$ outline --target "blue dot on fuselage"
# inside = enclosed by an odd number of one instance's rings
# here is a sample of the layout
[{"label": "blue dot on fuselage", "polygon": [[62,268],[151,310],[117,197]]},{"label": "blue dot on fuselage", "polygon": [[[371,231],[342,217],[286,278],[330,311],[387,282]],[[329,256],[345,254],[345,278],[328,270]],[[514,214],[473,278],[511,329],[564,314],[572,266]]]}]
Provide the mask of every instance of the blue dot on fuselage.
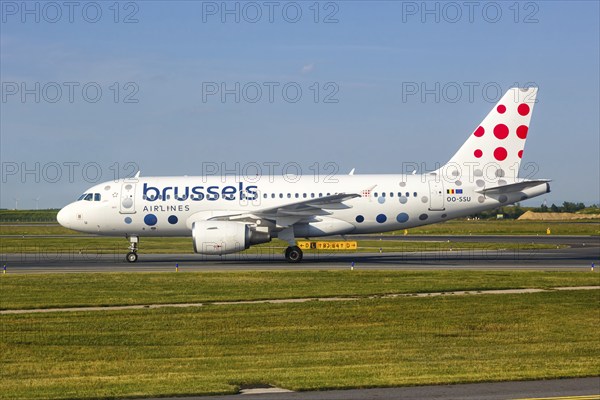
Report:
[{"label": "blue dot on fuselage", "polygon": [[356,216],[355,220],[357,221],[355,222],[362,223],[364,220],[364,216],[360,215],[358,215],[359,216]]},{"label": "blue dot on fuselage", "polygon": [[398,214],[397,218],[396,218],[399,223],[404,223],[408,221],[409,217],[410,216],[406,213],[402,213]]},{"label": "blue dot on fuselage", "polygon": [[177,216],[173,215],[172,215],[168,217],[168,222],[171,224],[175,224],[179,221],[178,220]]},{"label": "blue dot on fuselage", "polygon": [[382,223],[386,222],[387,218],[385,214],[379,214],[378,216],[377,214],[376,220],[378,223]]},{"label": "blue dot on fuselage", "polygon": [[144,221],[146,225],[152,226],[156,225],[157,221],[157,217],[153,214],[149,214],[144,217]]},{"label": "blue dot on fuselage", "polygon": [[131,224],[132,222],[132,218],[128,217],[127,216],[124,220],[125,223],[127,224]]}]

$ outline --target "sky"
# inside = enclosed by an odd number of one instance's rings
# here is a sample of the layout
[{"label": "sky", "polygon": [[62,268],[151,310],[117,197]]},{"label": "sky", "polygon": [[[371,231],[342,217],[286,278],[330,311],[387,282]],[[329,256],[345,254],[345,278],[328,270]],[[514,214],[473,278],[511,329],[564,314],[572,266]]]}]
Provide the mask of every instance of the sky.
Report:
[{"label": "sky", "polygon": [[268,1],[246,2],[231,1],[27,2],[2,0],[0,30],[0,154],[2,170],[0,208],[59,208],[70,202],[91,185],[140,172],[143,176],[246,172],[258,165],[263,174],[296,171],[346,174],[354,167],[357,173],[396,173],[433,170],[452,156],[507,89],[514,86],[536,86],[540,88],[523,159],[521,176],[552,179],[552,192],[524,203],[532,206],[570,201],[600,204],[600,31],[599,1],[456,2],[366,1]]}]

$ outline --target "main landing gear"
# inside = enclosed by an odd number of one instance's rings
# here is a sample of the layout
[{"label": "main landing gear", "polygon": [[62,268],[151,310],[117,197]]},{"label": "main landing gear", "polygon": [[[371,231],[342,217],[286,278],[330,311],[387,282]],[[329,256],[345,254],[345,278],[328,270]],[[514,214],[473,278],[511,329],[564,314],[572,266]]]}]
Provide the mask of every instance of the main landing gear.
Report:
[{"label": "main landing gear", "polygon": [[303,252],[296,244],[294,233],[293,226],[289,226],[278,233],[278,238],[285,241],[289,244],[285,251],[285,256],[286,260],[290,263],[297,263],[301,261],[303,257]]},{"label": "main landing gear", "polygon": [[126,256],[126,260],[130,263],[133,263],[137,261],[138,257],[137,253],[138,249],[139,238],[136,236],[130,236],[126,237],[128,238],[130,242],[129,251]]},{"label": "main landing gear", "polygon": [[303,253],[301,249],[297,246],[290,246],[286,248],[285,253],[285,257],[288,262],[293,263],[297,263],[301,261],[303,257]]}]

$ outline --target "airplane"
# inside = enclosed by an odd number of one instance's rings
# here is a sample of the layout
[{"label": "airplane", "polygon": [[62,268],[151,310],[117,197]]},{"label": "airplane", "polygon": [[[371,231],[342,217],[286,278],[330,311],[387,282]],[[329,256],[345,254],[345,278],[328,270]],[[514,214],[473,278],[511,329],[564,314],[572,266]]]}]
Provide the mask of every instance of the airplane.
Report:
[{"label": "airplane", "polygon": [[81,232],[128,238],[130,244],[126,261],[137,262],[140,237],[191,236],[194,252],[206,255],[223,255],[242,251],[254,245],[269,242],[276,237],[289,243],[284,254],[288,262],[294,263],[302,261],[303,252],[297,245],[296,238],[312,238],[335,235],[367,234],[406,229],[467,216],[542,195],[550,191],[549,179],[520,179],[518,174],[538,89],[532,88],[510,88],[446,164],[435,171],[418,174],[353,174],[334,176],[305,176],[291,181],[284,176],[273,177],[207,176],[141,177],[139,172],[133,177],[106,182],[90,188],[77,199],[60,210],[56,218],[62,226]]}]

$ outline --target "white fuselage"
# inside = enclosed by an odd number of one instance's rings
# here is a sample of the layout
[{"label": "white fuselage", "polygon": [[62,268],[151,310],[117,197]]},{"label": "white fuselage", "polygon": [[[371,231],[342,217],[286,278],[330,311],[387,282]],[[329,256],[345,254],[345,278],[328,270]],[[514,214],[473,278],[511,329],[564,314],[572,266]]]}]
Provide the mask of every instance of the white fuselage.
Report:
[{"label": "white fuselage", "polygon": [[[283,177],[260,177],[242,180],[235,176],[219,177],[157,177],[135,178],[103,183],[90,188],[82,199],[66,206],[59,213],[59,221],[63,226],[83,232],[115,236],[190,236],[194,219],[209,219],[221,215],[250,214],[254,211],[268,209],[340,193],[354,193],[362,196],[347,200],[319,215],[310,215],[294,224],[294,237],[315,237],[331,235],[375,233],[415,227],[461,217],[545,193],[546,187],[532,188],[509,194],[503,198],[481,194],[475,182],[440,182],[434,174],[418,175],[390,175],[313,176],[290,180]],[[273,223],[268,227],[275,235],[281,227]]]}]

